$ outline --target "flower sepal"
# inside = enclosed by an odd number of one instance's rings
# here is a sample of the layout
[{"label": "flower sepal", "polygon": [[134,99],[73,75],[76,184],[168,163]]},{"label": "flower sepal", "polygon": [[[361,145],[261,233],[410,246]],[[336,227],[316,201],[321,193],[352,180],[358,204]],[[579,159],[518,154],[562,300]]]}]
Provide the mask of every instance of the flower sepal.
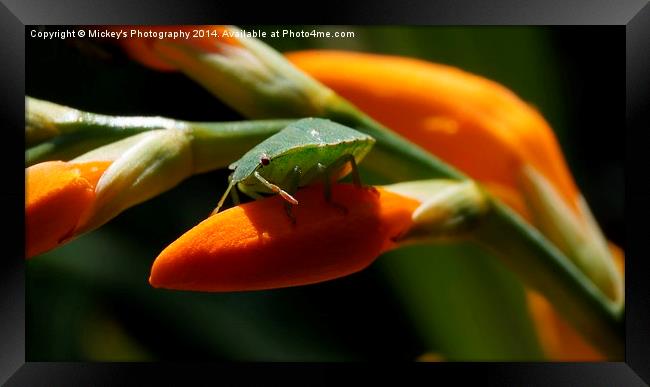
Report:
[{"label": "flower sepal", "polygon": [[458,181],[446,179],[436,179],[399,183],[382,187],[388,191],[418,200],[422,204],[412,213],[413,227],[401,238],[402,242],[444,241],[463,239],[471,235],[471,231],[474,226],[489,209],[489,200],[481,188],[474,181]]}]

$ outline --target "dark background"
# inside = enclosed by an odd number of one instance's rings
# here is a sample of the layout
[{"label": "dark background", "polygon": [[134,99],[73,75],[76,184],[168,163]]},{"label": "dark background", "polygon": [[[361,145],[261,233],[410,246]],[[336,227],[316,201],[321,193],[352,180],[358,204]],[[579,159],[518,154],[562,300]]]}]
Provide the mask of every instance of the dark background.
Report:
[{"label": "dark background", "polygon": [[[424,261],[408,256],[419,252],[391,253],[360,274],[317,285],[272,291],[234,294],[199,294],[151,290],[146,281],[151,262],[166,245],[203,218],[222,192],[226,174],[221,171],[194,177],[168,193],[125,212],[101,229],[64,247],[27,262],[27,360],[158,360],[162,359],[305,360],[413,359],[431,350],[453,360],[491,359],[526,360],[540,357],[530,324],[522,308],[521,288],[515,278],[491,262],[490,257],[469,245],[450,246],[428,251]],[[316,47],[344,48],[413,56],[454,65],[502,83],[539,108],[555,130],[575,178],[608,238],[623,245],[624,69],[624,29],[620,27],[482,27],[354,28],[359,38],[352,42],[309,40],[267,41],[280,50]],[[26,38],[26,94],[93,112],[126,115],[158,115],[197,121],[224,121],[242,118],[181,74],[153,72],[130,61],[112,46],[92,46],[86,41],[43,41]],[[473,276],[477,271],[498,279],[503,288],[490,293],[490,280]],[[485,297],[492,301],[485,310]]]}]

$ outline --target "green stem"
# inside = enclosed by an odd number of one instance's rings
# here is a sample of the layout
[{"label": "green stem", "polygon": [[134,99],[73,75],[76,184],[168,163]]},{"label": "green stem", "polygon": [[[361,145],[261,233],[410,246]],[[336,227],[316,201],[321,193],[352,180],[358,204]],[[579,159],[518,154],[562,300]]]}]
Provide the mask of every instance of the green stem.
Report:
[{"label": "green stem", "polygon": [[[526,285],[542,293],[572,325],[612,360],[622,360],[624,339],[621,307],[617,308],[575,265],[543,236],[507,207],[492,199],[493,205],[472,236],[476,241],[493,252],[497,258],[518,275]],[[395,134],[372,119],[338,96],[328,106],[324,116],[364,131],[377,139],[376,146],[366,159],[363,165],[394,181],[401,181],[436,178],[468,179],[464,175],[439,160],[429,153]]]},{"label": "green stem", "polygon": [[26,102],[26,129],[27,145],[32,146],[25,151],[26,166],[50,160],[70,160],[89,151],[145,131],[174,128],[187,131],[197,140],[192,142],[195,173],[222,168],[238,158],[253,146],[289,124],[292,120],[269,120],[230,122],[211,122],[207,123],[182,121],[161,117],[125,117],[104,115],[80,111],[72,108],[34,99],[27,97]]}]

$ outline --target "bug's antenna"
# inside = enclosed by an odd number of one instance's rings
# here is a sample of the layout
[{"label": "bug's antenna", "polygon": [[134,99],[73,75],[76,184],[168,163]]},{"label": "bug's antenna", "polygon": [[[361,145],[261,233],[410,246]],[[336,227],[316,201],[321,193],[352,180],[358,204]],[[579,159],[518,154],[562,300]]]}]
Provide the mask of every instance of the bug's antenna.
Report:
[{"label": "bug's antenna", "polygon": [[216,215],[219,211],[220,209],[223,205],[227,196],[235,185],[234,181],[231,178],[228,186],[226,190],[220,199],[215,209],[211,212],[210,216]]}]

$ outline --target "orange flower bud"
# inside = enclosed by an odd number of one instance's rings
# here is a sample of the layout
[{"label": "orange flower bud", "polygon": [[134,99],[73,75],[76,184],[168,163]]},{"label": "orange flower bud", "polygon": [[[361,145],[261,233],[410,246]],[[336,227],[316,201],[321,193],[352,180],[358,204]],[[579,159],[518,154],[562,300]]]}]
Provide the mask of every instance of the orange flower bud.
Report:
[{"label": "orange flower bud", "polygon": [[26,169],[26,257],[30,258],[54,248],[74,235],[74,231],[88,209],[93,206],[95,195],[94,188],[102,174],[111,163],[103,161],[80,163],[76,163],[57,161],[51,161],[38,164]]},{"label": "orange flower bud", "polygon": [[420,202],[381,189],[361,188],[346,184],[337,184],[332,189],[332,203],[326,202],[322,186],[314,185],[298,191],[296,196],[301,204],[292,208],[297,222],[293,225],[284,210],[284,200],[276,196],[234,207],[207,219],[186,233],[166,248],[154,262],[149,281],[153,287],[200,291],[241,291],[276,288],[309,284],[337,278],[356,272],[366,267],[383,252],[395,246],[395,239],[410,229],[412,224],[411,215]]}]

